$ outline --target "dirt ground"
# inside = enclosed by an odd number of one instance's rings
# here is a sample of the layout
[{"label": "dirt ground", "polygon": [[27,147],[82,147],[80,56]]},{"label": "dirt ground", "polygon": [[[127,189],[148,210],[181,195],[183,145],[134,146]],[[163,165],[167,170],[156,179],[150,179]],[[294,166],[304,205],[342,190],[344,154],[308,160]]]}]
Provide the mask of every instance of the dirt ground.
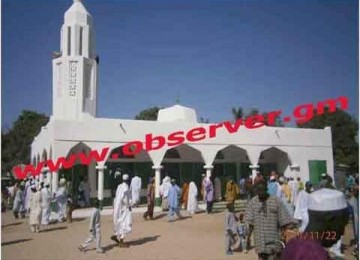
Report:
[{"label": "dirt ground", "polygon": [[[71,223],[54,224],[42,229],[41,233],[31,233],[27,219],[14,219],[11,211],[2,214],[1,258],[7,260],[34,259],[110,259],[156,260],[168,259],[175,260],[180,259],[213,260],[230,259],[254,260],[258,258],[253,249],[247,254],[236,252],[231,256],[225,255],[224,244],[224,212],[208,215],[202,212],[191,217],[185,214],[185,219],[168,223],[165,213],[155,213],[155,220],[144,221],[140,213],[133,213],[133,231],[124,239],[130,244],[130,248],[120,248],[109,238],[112,234],[112,216],[102,216],[102,245],[106,251],[103,255],[95,252],[95,244],[90,245],[89,251],[83,253],[78,251],[77,246],[89,236],[89,218],[76,219]],[[346,259],[353,259],[349,245],[349,240],[352,233],[349,225],[343,242],[345,246]]]}]

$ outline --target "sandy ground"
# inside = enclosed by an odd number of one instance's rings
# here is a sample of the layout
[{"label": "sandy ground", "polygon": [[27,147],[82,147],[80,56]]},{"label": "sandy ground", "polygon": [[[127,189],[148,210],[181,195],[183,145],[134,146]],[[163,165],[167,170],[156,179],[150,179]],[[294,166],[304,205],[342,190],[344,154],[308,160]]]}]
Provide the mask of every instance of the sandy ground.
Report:
[{"label": "sandy ground", "polygon": [[[126,241],[130,244],[130,248],[120,248],[109,238],[112,234],[112,216],[102,216],[102,244],[105,250],[105,254],[98,254],[95,250],[95,244],[90,245],[89,251],[83,253],[78,251],[77,246],[86,239],[89,234],[89,218],[74,218],[74,222],[69,224],[65,223],[55,224],[44,227],[40,233],[31,233],[29,229],[28,218],[15,220],[11,212],[2,213],[2,226],[1,243],[2,247],[1,258],[6,260],[35,259],[129,259],[137,260],[186,259],[206,260],[237,259],[247,260],[258,259],[253,249],[247,254],[236,252],[231,256],[225,255],[224,244],[224,212],[208,215],[202,212],[191,217],[184,213],[185,219],[169,223],[165,214],[160,212],[155,214],[155,220],[143,221],[141,213],[133,213],[133,232],[126,237]],[[344,239],[346,259],[355,259],[350,255],[349,239],[352,234],[349,225]]]}]

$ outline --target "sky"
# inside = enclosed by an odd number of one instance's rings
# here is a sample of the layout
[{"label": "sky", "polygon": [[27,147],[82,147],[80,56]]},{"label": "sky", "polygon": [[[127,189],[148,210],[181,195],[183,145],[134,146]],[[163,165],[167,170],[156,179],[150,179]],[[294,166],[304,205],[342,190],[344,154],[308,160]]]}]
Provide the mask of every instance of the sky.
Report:
[{"label": "sky", "polygon": [[[198,116],[217,122],[232,119],[231,108],[241,106],[246,110],[257,108],[265,112],[281,109],[284,115],[289,114],[297,105],[316,102],[345,95],[350,99],[348,112],[358,118],[359,87],[358,66],[358,2],[354,0],[313,0],[223,1],[217,0],[149,1],[82,0],[84,5],[93,18],[96,35],[96,51],[100,58],[98,98],[98,117],[133,119],[141,110],[154,106],[167,107],[176,104],[176,99],[182,105],[194,108]],[[65,11],[72,5],[72,0],[2,0],[2,98],[1,102],[2,116],[2,129],[11,127],[23,109],[31,110],[48,115],[52,115],[52,52],[60,50],[60,31]]]}]

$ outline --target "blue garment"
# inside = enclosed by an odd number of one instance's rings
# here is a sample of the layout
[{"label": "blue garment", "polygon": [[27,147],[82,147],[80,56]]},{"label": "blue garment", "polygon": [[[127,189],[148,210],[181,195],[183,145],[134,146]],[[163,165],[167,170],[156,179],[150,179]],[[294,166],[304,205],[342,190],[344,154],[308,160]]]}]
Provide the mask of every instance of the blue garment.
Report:
[{"label": "blue garment", "polygon": [[277,192],[278,186],[276,182],[269,182],[268,185],[268,192],[270,196],[276,196],[277,194]]},{"label": "blue garment", "polygon": [[237,230],[240,237],[245,237],[247,233],[246,228],[246,224],[244,222],[240,222],[238,225]]},{"label": "blue garment", "polygon": [[179,198],[181,190],[177,185],[172,185],[169,190],[168,197],[168,201],[169,207],[171,207],[175,209],[179,207]]}]

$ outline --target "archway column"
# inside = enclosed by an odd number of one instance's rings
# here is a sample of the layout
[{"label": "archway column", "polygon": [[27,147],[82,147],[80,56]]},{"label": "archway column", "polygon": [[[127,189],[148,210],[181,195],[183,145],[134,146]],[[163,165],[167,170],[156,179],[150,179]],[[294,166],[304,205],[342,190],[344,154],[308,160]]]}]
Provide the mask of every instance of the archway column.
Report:
[{"label": "archway column", "polygon": [[57,191],[58,187],[58,173],[57,171],[53,171],[55,172],[51,172],[53,173],[49,175],[52,175],[51,179],[52,183],[51,188],[52,186],[52,193],[55,193]]},{"label": "archway column", "polygon": [[96,166],[96,170],[98,171],[98,196],[99,204],[100,208],[102,208],[104,195],[104,171],[107,167],[103,164],[99,164],[101,165]]},{"label": "archway column", "polygon": [[152,168],[153,169],[155,170],[155,204],[156,206],[160,206],[161,205],[160,190],[160,185],[161,173],[161,169],[164,167],[160,165],[153,165]]}]

